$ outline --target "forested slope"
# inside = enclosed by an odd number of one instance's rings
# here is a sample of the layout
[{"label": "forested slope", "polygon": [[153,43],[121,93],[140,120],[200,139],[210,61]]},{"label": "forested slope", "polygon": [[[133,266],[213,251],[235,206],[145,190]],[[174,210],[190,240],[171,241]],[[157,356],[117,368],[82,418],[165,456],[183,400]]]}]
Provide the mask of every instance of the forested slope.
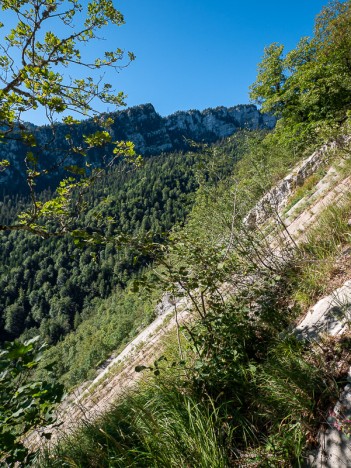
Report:
[{"label": "forested slope", "polygon": [[[212,150],[206,149],[192,153],[172,153],[146,158],[142,168],[131,170],[127,165],[123,171],[118,168],[96,182],[85,199],[88,209],[80,221],[83,226],[88,225],[92,231],[102,232],[111,241],[102,246],[82,247],[75,245],[70,237],[43,239],[25,232],[1,233],[2,244],[1,253],[0,279],[1,341],[10,340],[20,336],[27,339],[39,334],[53,346],[71,332],[77,332],[48,353],[49,357],[62,352],[61,358],[57,360],[56,375],[70,374],[64,378],[69,385],[73,385],[94,372],[96,364],[124,341],[130,338],[138,327],[150,319],[150,304],[139,304],[137,300],[126,296],[130,281],[139,276],[153,261],[153,252],[142,252],[137,246],[143,243],[144,238],[162,243],[173,226],[184,222],[193,205],[200,179],[205,178],[209,184],[213,183],[210,169],[213,165],[217,168],[216,177],[226,177],[242,154],[238,143],[245,135],[239,133],[234,137],[213,150],[217,152],[217,162],[213,157]],[[1,206],[1,220],[6,223],[15,218],[15,214],[25,206],[25,199],[7,197]],[[122,243],[117,239],[121,238],[125,239]]]},{"label": "forested slope", "polygon": [[[114,244],[108,244],[97,252],[97,259],[92,257],[93,250],[88,248],[83,250],[74,245],[70,238],[42,240],[36,236],[21,232],[14,232],[2,235],[1,262],[1,295],[2,339],[12,339],[22,334],[25,330],[32,329],[32,334],[37,332],[40,326],[41,335],[53,343],[79,324],[81,314],[94,298],[107,298],[114,289],[125,286],[132,274],[138,272],[147,262],[146,258],[133,261],[135,255],[129,247],[118,250]],[[85,215],[84,223],[109,235],[116,232],[141,236],[150,230],[159,237],[177,222],[182,222],[189,211],[197,184],[194,174],[195,155],[172,154],[165,156],[160,156],[146,162],[145,166],[138,171],[122,175],[118,172],[111,174],[97,185],[89,195],[89,209]],[[1,208],[1,216],[5,221],[11,217],[10,213],[17,210],[20,203],[8,198]],[[113,223],[107,221],[109,217],[113,218]]]}]

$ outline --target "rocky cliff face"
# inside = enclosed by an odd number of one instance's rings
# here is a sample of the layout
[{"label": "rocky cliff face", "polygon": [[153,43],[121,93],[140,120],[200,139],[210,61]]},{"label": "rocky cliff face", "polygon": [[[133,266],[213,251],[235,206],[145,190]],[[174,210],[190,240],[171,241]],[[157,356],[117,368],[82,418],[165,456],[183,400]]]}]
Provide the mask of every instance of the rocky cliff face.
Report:
[{"label": "rocky cliff face", "polygon": [[[115,121],[111,128],[114,140],[128,140],[134,142],[137,152],[145,156],[155,155],[165,152],[186,150],[190,147],[189,140],[199,143],[212,143],[233,134],[240,129],[272,129],[275,125],[275,120],[273,116],[263,114],[253,105],[240,105],[229,108],[221,107],[205,110],[201,112],[196,110],[181,111],[166,117],[161,117],[151,104],[145,104],[107,115]],[[55,142],[52,144],[52,133],[48,127],[36,127],[31,124],[31,131],[35,133],[37,139],[42,147],[47,147],[45,151],[37,150],[39,160],[42,168],[50,167],[54,165],[67,144],[65,137],[70,132],[75,145],[79,146],[82,136],[98,130],[97,124],[92,120],[86,120],[73,129],[59,123],[55,130]],[[0,173],[0,197],[7,193],[16,192],[25,193],[26,189],[24,157],[29,150],[35,152],[32,148],[25,147],[21,141],[10,140],[0,145],[0,159],[8,159],[11,164],[10,168]],[[58,172],[49,174],[45,180],[38,181],[38,189],[55,186],[63,171],[61,168]],[[90,162],[94,165],[102,165],[108,148],[94,150],[89,156]],[[75,156],[66,160],[66,164],[81,164],[79,156]]]},{"label": "rocky cliff face", "polygon": [[115,120],[113,128],[116,138],[132,140],[135,144],[137,151],[145,155],[157,154],[164,152],[187,149],[189,145],[186,140],[191,140],[198,142],[211,143],[231,135],[240,129],[246,128],[251,130],[256,129],[273,129],[276,121],[273,116],[260,113],[255,105],[240,105],[230,108],[220,107],[212,109],[207,109],[201,112],[196,110],[180,111],[163,118],[157,113],[151,103],[129,109],[112,115]]}]

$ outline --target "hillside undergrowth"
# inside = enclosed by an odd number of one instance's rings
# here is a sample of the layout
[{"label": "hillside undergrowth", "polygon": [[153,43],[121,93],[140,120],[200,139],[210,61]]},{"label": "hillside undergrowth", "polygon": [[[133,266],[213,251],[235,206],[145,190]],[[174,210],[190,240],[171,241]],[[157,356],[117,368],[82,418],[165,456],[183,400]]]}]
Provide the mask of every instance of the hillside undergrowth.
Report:
[{"label": "hillside undergrowth", "polygon": [[[234,171],[233,177],[221,179],[214,185],[203,184],[197,195],[197,202],[185,227],[173,233],[152,280],[175,295],[187,295],[194,319],[180,326],[181,343],[174,342],[173,348],[181,347],[181,356],[168,357],[157,370],[157,375],[136,389],[103,418],[89,425],[72,440],[63,441],[41,461],[43,466],[66,462],[68,466],[240,466],[291,466],[302,464],[306,450],[314,447],[319,426],[325,419],[345,380],[345,370],[351,363],[348,336],[342,337],[337,343],[326,340],[319,346],[298,340],[290,330],[292,325],[310,303],[316,300],[327,290],[339,252],[349,246],[351,208],[348,196],[322,214],[318,223],[295,251],[289,246],[277,254],[262,241],[262,232],[254,233],[243,225],[244,215],[253,204],[236,187],[239,173]],[[254,156],[249,152],[237,166],[236,171]],[[247,186],[255,181],[252,177],[242,183]],[[93,453],[88,448],[97,445],[101,448]],[[271,179],[273,184],[275,176],[272,169]],[[340,358],[345,365],[340,369]]]}]

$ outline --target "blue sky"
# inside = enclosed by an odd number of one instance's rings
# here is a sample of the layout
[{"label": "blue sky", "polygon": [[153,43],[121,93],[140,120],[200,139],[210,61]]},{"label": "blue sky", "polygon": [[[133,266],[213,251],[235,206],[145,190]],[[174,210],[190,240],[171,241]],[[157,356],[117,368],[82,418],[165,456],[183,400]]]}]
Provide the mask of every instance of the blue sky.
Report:
[{"label": "blue sky", "polygon": [[[115,5],[125,16],[126,24],[120,27],[110,26],[101,33],[103,40],[88,45],[83,52],[85,58],[94,59],[105,51],[120,48],[133,51],[137,58],[130,66],[117,73],[111,70],[105,75],[105,81],[110,82],[116,91],[123,91],[128,95],[127,105],[132,106],[150,102],[163,117],[179,110],[197,109],[201,110],[209,107],[230,106],[249,102],[248,87],[255,81],[257,65],[261,59],[264,47],[273,42],[283,43],[287,50],[294,48],[300,38],[312,35],[315,16],[327,2],[326,0],[296,0],[292,1],[272,0],[248,0],[244,1],[226,0],[116,0]],[[26,119],[35,123],[44,123],[44,114],[39,111],[27,113]],[[100,111],[115,110],[111,107],[98,105]],[[81,0],[85,5],[88,0]]]},{"label": "blue sky", "polygon": [[115,44],[134,52],[138,59],[116,76],[111,74],[111,79],[118,90],[122,90],[128,94],[127,102],[129,106],[151,102],[161,115],[167,115],[178,110],[201,109],[222,105],[227,106],[249,102],[248,87],[255,80],[257,65],[262,56],[264,46],[274,42],[283,43],[288,51],[295,46],[300,37],[312,34],[315,16],[327,2],[318,0],[301,0],[287,1],[269,0],[265,1],[251,0],[244,1],[228,0],[121,0],[115,4],[125,16],[126,24],[115,31],[109,30],[103,45],[109,44],[112,39]]}]

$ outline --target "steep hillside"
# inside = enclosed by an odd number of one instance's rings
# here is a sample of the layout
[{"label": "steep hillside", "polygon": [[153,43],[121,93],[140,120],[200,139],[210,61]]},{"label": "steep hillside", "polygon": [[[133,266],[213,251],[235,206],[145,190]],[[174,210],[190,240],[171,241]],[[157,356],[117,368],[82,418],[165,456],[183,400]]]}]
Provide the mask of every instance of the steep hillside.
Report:
[{"label": "steep hillside", "polygon": [[[103,343],[92,349],[87,342],[82,350],[78,343],[89,328],[83,322],[94,322],[94,326],[108,327],[108,321],[103,317],[114,310],[117,323],[130,307],[124,293],[128,288],[132,278],[137,278],[153,260],[153,252],[139,252],[138,247],[145,237],[161,243],[166,240],[170,229],[177,224],[182,224],[191,210],[199,184],[200,172],[204,174],[209,184],[215,183],[207,167],[215,165],[220,176],[225,178],[242,155],[238,143],[244,135],[238,132],[233,140],[223,141],[220,148],[216,146],[217,160],[205,152],[191,153],[171,153],[155,156],[146,160],[142,168],[132,171],[111,171],[107,176],[96,182],[85,198],[86,210],[80,222],[91,230],[104,233],[110,240],[107,244],[81,248],[72,242],[69,236],[44,240],[24,232],[1,233],[0,268],[0,342],[20,337],[25,339],[39,334],[52,345],[63,340],[65,336],[74,331],[81,336],[80,340],[69,339],[59,345],[63,352],[78,357],[83,352],[87,353],[81,364],[85,370],[70,369],[70,365],[75,366],[67,354],[63,354],[57,376],[70,372],[67,383],[73,385],[86,376],[90,369],[116,347],[121,338],[126,339],[139,322],[145,321],[148,314],[130,313],[129,318],[135,317],[135,323],[128,322],[130,327],[119,339],[117,333],[105,330]],[[15,215],[25,204],[24,199],[7,197],[0,207],[0,223],[10,223],[15,219]]]},{"label": "steep hillside", "polygon": [[[341,157],[336,144],[330,144],[325,146],[300,163],[278,184],[256,204],[244,221],[253,230],[260,228],[259,239],[268,232],[268,241],[261,245],[260,253],[266,256],[257,260],[269,274],[266,264],[271,264],[277,273],[283,270],[285,264],[290,264],[292,258],[298,259],[298,246],[305,243],[313,226],[319,223],[321,214],[329,207],[339,203],[341,208],[351,197],[349,177],[345,171],[345,160]],[[91,382],[87,382],[68,397],[58,414],[64,423],[54,435],[51,442],[57,443],[57,438],[74,430],[84,422],[91,422],[112,408],[117,398],[121,397],[140,381],[143,374],[134,371],[139,365],[152,366],[167,350],[167,341],[175,339],[176,331],[185,324],[200,319],[194,300],[198,295],[198,291],[192,291],[190,295],[172,300],[167,295],[157,307],[159,316],[133,340],[128,345],[120,354],[113,356],[100,367],[98,374]],[[225,282],[217,285],[227,302],[240,293],[240,289],[246,289],[245,285],[238,288],[239,271],[233,276],[227,274]],[[261,282],[262,273],[254,270],[250,283]],[[350,269],[345,271],[343,280],[351,278],[351,264]],[[28,441],[29,445],[37,443],[41,440],[31,437]],[[306,325],[302,323],[296,330],[306,329]],[[251,219],[255,212],[255,226]],[[245,236],[242,226],[241,233]],[[344,316],[339,320],[345,320]]]},{"label": "steep hillside", "polygon": [[[38,276],[31,277],[32,258],[4,274],[3,283],[14,277],[17,286],[3,289],[6,295],[5,329],[14,334],[20,318],[24,327],[38,321],[23,333],[22,339],[37,331],[43,310],[47,314],[41,323],[52,325],[52,346],[42,354],[39,341],[5,343],[1,362],[2,406],[8,417],[0,432],[8,449],[0,451],[2,458],[12,459],[19,447],[23,459],[39,467],[193,467],[287,467],[304,466],[341,468],[351,463],[347,437],[351,436],[349,379],[351,362],[350,300],[351,260],[351,196],[350,187],[351,147],[351,99],[350,56],[351,0],[330,2],[317,17],[312,38],[304,38],[288,53],[276,42],[266,48],[250,93],[252,99],[278,119],[273,131],[243,130],[216,145],[201,147],[179,175],[178,165],[184,165],[184,153],[176,154],[170,167],[168,155],[159,156],[164,165],[151,168],[155,158],[146,158],[150,169],[136,184],[124,174],[116,185],[109,175],[97,192],[108,197],[95,203],[94,192],[84,198],[94,205],[84,223],[93,229],[92,237],[74,238],[76,247],[85,247],[97,266],[95,271],[85,255],[69,270],[68,257],[60,256],[53,265],[39,258],[44,267]],[[201,132],[194,121],[218,128],[205,112],[187,117],[177,114],[174,118],[185,132]],[[99,286],[98,296],[89,296],[89,284],[95,288],[94,275],[101,275],[102,285],[113,273],[125,283],[107,293]],[[156,118],[149,143],[155,147],[170,144],[172,125],[168,127],[167,139]],[[50,400],[56,402],[62,390],[59,380],[74,390],[58,407],[57,418],[52,425]],[[84,286],[80,297],[88,296],[78,317],[67,316],[68,307],[76,300],[77,286]],[[118,261],[122,252],[133,269],[132,275],[121,274]],[[55,340],[55,332],[67,324],[75,330]],[[157,170],[167,187],[164,192],[158,184]],[[15,257],[14,244],[8,250],[10,260]],[[21,280],[26,281],[26,292],[18,288]],[[36,287],[44,280],[45,287],[37,294]],[[220,134],[229,128],[222,120]],[[169,195],[176,186],[175,200]],[[69,244],[58,244],[64,252]],[[165,236],[162,223],[170,229]],[[130,198],[122,193],[127,186]],[[28,324],[22,316],[28,311]],[[139,138],[140,148],[147,142]],[[76,287],[71,278],[78,278]],[[43,443],[43,451],[36,450]]]}]

